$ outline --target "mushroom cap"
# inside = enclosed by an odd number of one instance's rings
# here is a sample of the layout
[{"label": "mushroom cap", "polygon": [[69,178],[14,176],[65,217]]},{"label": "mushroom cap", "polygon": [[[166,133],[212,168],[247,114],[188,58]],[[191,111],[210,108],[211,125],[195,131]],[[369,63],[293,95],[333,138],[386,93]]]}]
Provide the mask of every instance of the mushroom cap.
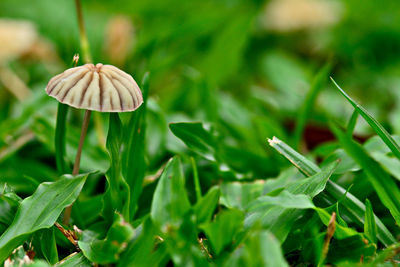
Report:
[{"label": "mushroom cap", "polygon": [[46,93],[55,98],[60,102],[76,108],[106,112],[124,112],[136,110],[143,102],[143,98],[140,89],[132,76],[112,65],[104,65],[99,63],[95,65],[91,64],[86,64],[82,66],[71,68],[52,78],[49,82],[46,88]]}]

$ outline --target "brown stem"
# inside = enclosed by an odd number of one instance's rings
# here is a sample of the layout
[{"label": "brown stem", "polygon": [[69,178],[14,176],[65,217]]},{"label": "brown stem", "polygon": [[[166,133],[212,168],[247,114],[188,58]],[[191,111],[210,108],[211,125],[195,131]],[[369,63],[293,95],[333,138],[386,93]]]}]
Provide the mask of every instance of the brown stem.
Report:
[{"label": "brown stem", "polygon": [[80,162],[81,156],[84,140],[85,139],[89,123],[91,112],[90,110],[86,110],[85,112],[84,119],[82,125],[80,139],[78,149],[75,160],[72,174],[75,175],[79,174]]},{"label": "brown stem", "polygon": [[[80,163],[82,150],[87,131],[90,119],[91,111],[86,109],[85,113],[84,118],[82,125],[80,139],[78,148],[77,153],[75,159],[72,175],[74,175],[74,176],[79,174]],[[71,205],[66,208],[64,213],[63,222],[64,224],[68,224],[71,215],[72,205]]]},{"label": "brown stem", "polygon": [[68,240],[69,240],[76,248],[78,244],[77,243],[75,234],[71,231],[69,230],[65,230],[60,224],[56,222],[55,225]]}]

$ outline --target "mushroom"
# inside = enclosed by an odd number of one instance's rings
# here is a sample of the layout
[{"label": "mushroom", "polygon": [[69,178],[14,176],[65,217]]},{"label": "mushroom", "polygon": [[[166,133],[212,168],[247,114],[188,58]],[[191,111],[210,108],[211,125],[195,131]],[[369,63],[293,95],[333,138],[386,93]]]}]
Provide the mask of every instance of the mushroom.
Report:
[{"label": "mushroom", "polygon": [[132,19],[126,16],[121,15],[117,15],[108,22],[105,34],[105,47],[104,51],[107,56],[112,63],[118,66],[123,66],[131,53],[133,48],[135,44],[135,28],[132,22]]},{"label": "mushroom", "polygon": [[142,104],[143,100],[141,92],[135,80],[128,74],[114,66],[110,65],[104,65],[100,63],[96,65],[89,64],[69,69],[51,79],[46,88],[46,93],[55,98],[60,102],[76,108],[106,112],[119,112],[134,111]]},{"label": "mushroom", "polygon": [[[104,65],[100,63],[96,64],[86,64],[81,66],[68,69],[50,80],[46,88],[46,93],[60,102],[79,109],[86,109],[85,114],[81,130],[81,134],[72,174],[76,176],[79,172],[79,168],[82,149],[87,130],[90,117],[91,111],[108,112],[127,112],[136,110],[143,102],[143,98],[140,89],[132,76],[112,65]],[[68,208],[65,214],[72,212]],[[69,218],[69,214],[63,218]]]},{"label": "mushroom", "polygon": [[0,19],[0,80],[9,91],[11,93],[20,101],[27,99],[30,95],[31,92],[22,79],[9,68],[6,63],[21,56],[31,48],[38,38],[38,34],[34,25],[29,21],[6,19]]},{"label": "mushroom", "polygon": [[290,32],[300,30],[309,30],[327,27],[335,24],[341,19],[342,7],[338,1],[303,0],[275,0],[267,2],[261,23],[266,29],[281,32]]}]

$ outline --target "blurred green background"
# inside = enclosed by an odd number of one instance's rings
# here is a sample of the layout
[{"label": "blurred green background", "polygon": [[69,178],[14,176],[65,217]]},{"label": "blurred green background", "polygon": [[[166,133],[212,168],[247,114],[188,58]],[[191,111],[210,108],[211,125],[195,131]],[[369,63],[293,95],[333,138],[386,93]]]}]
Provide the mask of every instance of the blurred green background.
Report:
[{"label": "blurred green background", "polygon": [[[90,45],[95,63],[113,64],[130,73],[139,83],[146,72],[150,73],[150,94],[146,148],[150,174],[156,172],[171,155],[186,152],[186,147],[168,130],[168,122],[201,121],[212,128],[218,141],[224,144],[224,161],[236,174],[223,176],[223,179],[252,179],[276,176],[288,164],[266,146],[266,138],[275,135],[305,152],[333,138],[326,125],[327,118],[334,118],[344,123],[351,117],[352,109],[327,79],[330,74],[349,93],[362,103],[391,133],[400,134],[400,2],[395,0],[384,0],[377,4],[372,1],[302,0],[247,1],[243,0],[161,0],[133,1],[123,0],[105,1],[84,0],[82,3]],[[67,0],[1,0],[0,5],[0,149],[0,176],[3,182],[10,183],[18,192],[31,194],[40,181],[56,178],[53,141],[57,103],[45,94],[44,88],[51,77],[70,67],[73,55],[80,52],[78,28],[73,1]],[[107,116],[98,113],[97,120],[103,120],[103,130],[91,125],[82,164],[84,170],[106,170],[108,161],[104,146]],[[298,116],[317,73],[327,64],[329,69],[312,110],[307,115],[307,121],[301,142],[297,144],[294,129],[298,123]],[[75,109],[70,115],[68,153],[72,162],[79,136],[79,127],[83,114]],[[355,131],[360,140],[370,136],[372,130],[360,119]],[[205,174],[215,172],[200,164],[204,174],[204,188],[216,182],[216,178]]]}]

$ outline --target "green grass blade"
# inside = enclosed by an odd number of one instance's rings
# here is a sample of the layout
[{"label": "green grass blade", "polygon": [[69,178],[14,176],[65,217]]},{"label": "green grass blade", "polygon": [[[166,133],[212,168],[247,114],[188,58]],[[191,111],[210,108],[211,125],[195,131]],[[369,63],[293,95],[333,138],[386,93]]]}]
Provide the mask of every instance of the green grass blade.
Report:
[{"label": "green grass blade", "polygon": [[325,83],[331,69],[331,65],[332,64],[328,63],[320,70],[314,78],[310,88],[306,96],[306,98],[298,114],[296,127],[294,133],[294,147],[298,147],[299,143],[300,143],[307,119],[308,118],[317,97],[322,88]]},{"label": "green grass blade", "polygon": [[369,200],[367,198],[366,203],[366,208],[365,219],[364,232],[370,241],[376,244],[377,242],[377,228],[373,214],[372,206]]},{"label": "green grass blade", "polygon": [[198,173],[197,166],[194,158],[192,156],[191,158],[191,163],[193,171],[193,177],[195,188],[196,197],[196,201],[199,201],[202,197],[201,188]]},{"label": "green grass blade", "polygon": [[60,103],[59,102],[58,107],[56,124],[55,133],[55,146],[56,162],[57,170],[60,175],[62,174],[69,173],[70,171],[67,164],[66,159],[66,122],[68,111],[68,106],[64,104]]},{"label": "green grass blade", "polygon": [[347,129],[346,132],[349,137],[352,137],[357,121],[358,117],[358,113],[357,110],[354,110],[350,119],[346,128]]},{"label": "green grass blade", "polygon": [[[329,201],[340,201],[345,209],[343,209],[343,213],[353,219],[359,226],[363,226],[365,222],[365,214],[366,208],[364,204],[353,195],[337,184],[329,180],[328,180],[325,191],[320,194]],[[280,153],[297,167],[301,172],[307,176],[314,175],[322,170],[314,163],[307,159],[282,141],[275,137],[271,140],[269,140],[270,145]],[[390,245],[396,242],[396,240],[386,227],[376,215],[375,219],[378,229],[377,236],[380,241],[386,246]],[[327,204],[333,204],[332,202]]]},{"label": "green grass blade", "polygon": [[104,201],[103,214],[106,219],[111,223],[115,211],[121,212],[126,220],[130,219],[129,213],[130,211],[130,187],[123,178],[121,174],[121,159],[120,155],[122,135],[122,124],[120,119],[118,113],[110,113],[108,134],[107,136],[106,147],[108,151],[110,160],[110,167],[106,173],[107,184],[108,184],[107,190],[103,200]]},{"label": "green grass blade", "polygon": [[16,247],[22,244],[28,236],[38,230],[51,227],[54,224],[64,208],[72,204],[78,196],[84,184],[87,177],[87,173],[86,175],[80,175],[73,178],[70,176],[61,177],[57,182],[50,183],[46,182],[41,184],[33,195],[23,200],[20,205],[13,222],[10,226],[0,237],[0,262],[4,261]]},{"label": "green grass blade", "polygon": [[271,146],[284,156],[301,172],[306,176],[308,177],[313,175],[321,171],[321,170],[317,165],[298,153],[288,145],[282,141],[275,137],[272,137],[274,138],[268,140],[270,146]]},{"label": "green grass blade", "polygon": [[397,158],[400,159],[400,147],[386,130],[376,119],[371,116],[367,110],[353,100],[340,86],[336,83],[332,77],[331,78],[332,81],[339,90],[344,97],[348,100],[355,109],[367,122],[373,129],[381,138],[384,142],[390,149]]},{"label": "green grass blade", "polygon": [[331,128],[338,139],[340,143],[345,150],[363,169],[383,204],[387,207],[398,224],[400,223],[400,191],[394,181],[386,171],[374,160],[369,156],[362,146],[354,141],[350,138],[342,131],[335,125],[331,124]]}]

